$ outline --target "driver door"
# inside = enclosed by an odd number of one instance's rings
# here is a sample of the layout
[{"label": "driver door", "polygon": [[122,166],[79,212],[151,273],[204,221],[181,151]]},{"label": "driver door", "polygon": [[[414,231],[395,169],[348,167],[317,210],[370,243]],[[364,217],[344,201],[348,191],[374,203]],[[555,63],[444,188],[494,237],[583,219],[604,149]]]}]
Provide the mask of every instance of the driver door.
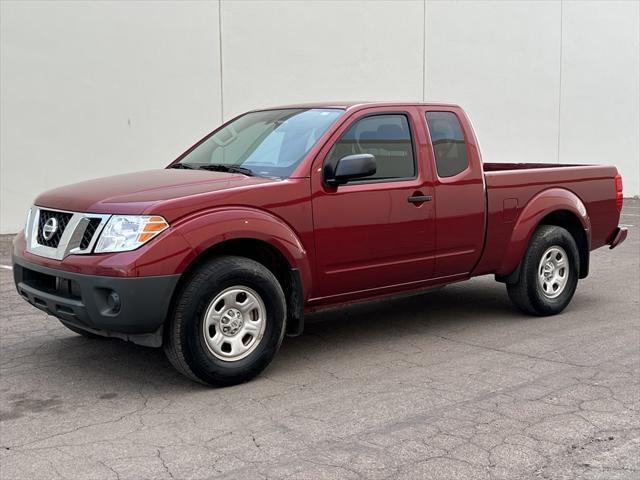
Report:
[{"label": "driver door", "polygon": [[[373,108],[357,112],[342,125],[316,158],[312,171],[312,201],[316,255],[316,275],[314,292],[316,297],[333,297],[358,292],[365,296],[389,290],[406,288],[431,278],[433,274],[435,247],[435,227],[433,193],[433,183],[425,169],[422,153],[426,146],[426,136],[421,126],[418,112],[412,108],[402,109]],[[377,169],[375,175],[351,181],[337,187],[328,185],[324,180],[342,157],[362,153],[374,155]]]}]

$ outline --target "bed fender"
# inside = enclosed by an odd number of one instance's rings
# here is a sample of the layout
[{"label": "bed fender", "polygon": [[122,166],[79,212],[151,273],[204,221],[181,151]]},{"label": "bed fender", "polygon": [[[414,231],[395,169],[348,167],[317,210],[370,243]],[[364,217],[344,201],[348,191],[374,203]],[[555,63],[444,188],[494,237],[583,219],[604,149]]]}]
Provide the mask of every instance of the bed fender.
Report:
[{"label": "bed fender", "polygon": [[496,275],[505,277],[515,273],[529,243],[531,237],[537,227],[546,216],[552,213],[560,211],[567,211],[574,215],[580,222],[585,232],[587,243],[587,249],[589,249],[591,236],[591,224],[585,206],[578,196],[568,190],[560,188],[553,188],[540,192],[527,203],[518,216],[504,256]]}]

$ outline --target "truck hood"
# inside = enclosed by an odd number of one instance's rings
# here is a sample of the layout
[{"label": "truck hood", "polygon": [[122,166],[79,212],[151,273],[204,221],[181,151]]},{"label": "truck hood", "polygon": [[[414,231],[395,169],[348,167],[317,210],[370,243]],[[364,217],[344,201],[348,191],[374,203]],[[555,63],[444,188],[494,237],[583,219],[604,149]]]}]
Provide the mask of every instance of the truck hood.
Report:
[{"label": "truck hood", "polygon": [[242,174],[196,170],[158,169],[106,177],[73,184],[47,191],[36,199],[35,204],[43,207],[80,212],[133,214],[144,213],[156,204],[184,197],[202,194],[211,194],[218,191],[234,189],[260,184],[276,182],[276,180],[260,177],[249,177]]}]

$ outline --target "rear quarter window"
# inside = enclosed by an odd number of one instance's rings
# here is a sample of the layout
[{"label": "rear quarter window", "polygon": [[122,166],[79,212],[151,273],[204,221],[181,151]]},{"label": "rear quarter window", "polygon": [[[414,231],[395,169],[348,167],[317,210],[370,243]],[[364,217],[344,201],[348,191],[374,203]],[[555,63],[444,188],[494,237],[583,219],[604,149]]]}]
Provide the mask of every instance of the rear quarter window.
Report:
[{"label": "rear quarter window", "polygon": [[455,114],[451,112],[425,112],[426,120],[434,151],[437,172],[439,177],[450,177],[462,172],[468,167],[467,151],[462,128]]}]

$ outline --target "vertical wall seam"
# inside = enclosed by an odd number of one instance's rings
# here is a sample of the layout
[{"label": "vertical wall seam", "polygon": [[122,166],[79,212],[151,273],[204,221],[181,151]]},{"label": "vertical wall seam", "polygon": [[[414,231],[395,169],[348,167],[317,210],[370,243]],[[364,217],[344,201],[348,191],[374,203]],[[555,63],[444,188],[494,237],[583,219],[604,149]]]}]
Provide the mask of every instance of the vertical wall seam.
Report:
[{"label": "vertical wall seam", "polygon": [[223,54],[222,41],[223,37],[222,30],[222,11],[221,6],[222,0],[218,0],[218,9],[219,31],[219,66],[220,88],[220,108],[221,116],[220,123],[224,122],[224,94],[223,87],[224,89],[223,68]]},{"label": "vertical wall seam", "polygon": [[426,101],[426,0],[423,0],[423,13],[422,18],[423,22],[422,55],[422,102]]},{"label": "vertical wall seam", "polygon": [[558,118],[557,149],[557,163],[560,164],[560,153],[561,131],[561,113],[562,91],[562,80],[563,46],[563,0],[560,0],[560,30],[559,63],[559,78],[558,101]]}]

